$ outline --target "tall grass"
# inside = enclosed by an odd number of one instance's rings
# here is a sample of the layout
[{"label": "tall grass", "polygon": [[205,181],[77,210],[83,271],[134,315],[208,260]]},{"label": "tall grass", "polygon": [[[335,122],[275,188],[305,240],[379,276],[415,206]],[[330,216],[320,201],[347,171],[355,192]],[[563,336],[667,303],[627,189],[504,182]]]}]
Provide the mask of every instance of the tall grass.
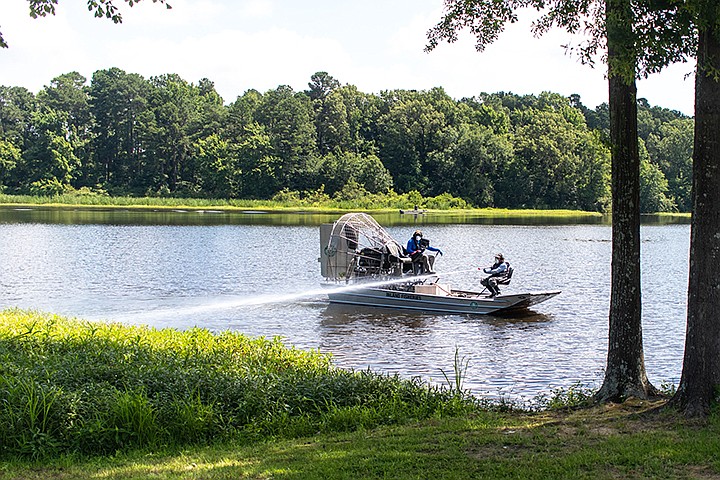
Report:
[{"label": "tall grass", "polygon": [[204,444],[227,439],[247,441],[371,427],[436,416],[456,415],[478,409],[479,401],[455,391],[367,371],[351,372],[333,367],[327,354],[284,347],[278,339],[251,338],[232,332],[214,333],[198,328],[185,331],[89,322],[21,310],[0,310],[0,457],[43,458],[65,453],[104,454],[143,447]]},{"label": "tall grass", "polygon": [[466,377],[469,366],[469,359],[464,356],[461,359],[458,346],[456,346],[454,356],[453,373],[449,374],[442,369],[441,372],[451,392],[454,392],[459,395],[464,394],[463,384]]},{"label": "tall grass", "polygon": [[391,191],[386,193],[372,194],[364,191],[353,195],[331,197],[321,192],[299,192],[286,190],[278,193],[272,199],[262,200],[185,198],[161,197],[139,197],[66,194],[51,196],[10,195],[0,194],[0,204],[47,205],[60,206],[65,205],[95,207],[143,207],[166,208],[206,208],[229,209],[267,209],[271,210],[292,209],[325,210],[355,210],[405,209],[415,205],[422,205],[423,208],[441,210],[470,208],[464,200],[445,194],[434,197],[424,197],[415,191],[401,195]]},{"label": "tall grass", "polygon": [[320,192],[306,192],[282,191],[269,200],[215,199],[158,197],[140,197],[68,194],[53,196],[9,195],[0,193],[0,205],[14,205],[59,207],[165,209],[213,209],[226,211],[241,210],[334,212],[360,210],[365,211],[395,211],[409,208],[416,205],[423,209],[461,214],[469,212],[490,217],[544,216],[565,217],[598,217],[601,213],[570,210],[545,210],[476,208],[461,199],[446,193],[433,197],[424,197],[415,191],[399,194],[392,191],[386,193],[372,194],[365,192],[357,195],[330,197]]},{"label": "tall grass", "polygon": [[0,204],[17,205],[33,205],[74,206],[78,205],[92,207],[129,207],[178,208],[182,207],[193,208],[207,208],[211,207],[222,208],[278,208],[293,206],[292,202],[268,200],[241,200],[219,199],[182,198],[160,197],[133,197],[123,196],[113,197],[102,195],[76,195],[68,194],[52,196],[14,195],[0,194]]}]

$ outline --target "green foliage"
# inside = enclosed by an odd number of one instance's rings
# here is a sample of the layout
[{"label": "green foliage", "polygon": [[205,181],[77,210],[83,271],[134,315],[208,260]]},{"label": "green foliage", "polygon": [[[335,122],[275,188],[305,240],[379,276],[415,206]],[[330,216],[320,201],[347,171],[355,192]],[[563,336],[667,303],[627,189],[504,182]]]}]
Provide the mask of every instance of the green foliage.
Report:
[{"label": "green foliage", "polygon": [[[580,2],[521,0],[504,0],[493,2],[469,2],[465,0],[446,0],[441,20],[428,33],[427,51],[433,50],[441,41],[456,42],[460,31],[466,29],[475,37],[477,50],[481,51],[496,40],[507,24],[516,22],[519,13],[531,7],[539,13],[532,26],[533,33],[540,35],[555,27],[561,27],[571,34],[583,33],[580,44],[567,46],[585,63],[593,65],[599,50],[607,53],[601,57],[607,66],[612,102],[628,101],[633,106],[636,78],[657,72],[671,63],[686,61],[687,57],[695,56],[698,39],[696,25],[716,16],[708,9],[705,16],[698,13],[707,2],[630,2],[626,1]],[[572,171],[566,176],[568,167],[582,166],[579,171],[593,163],[586,160],[568,162],[563,158],[566,148],[555,152],[549,144],[524,145],[520,146],[530,152],[531,159],[522,162],[522,150],[510,168],[510,174],[529,179],[516,197],[511,197],[511,202],[529,206],[533,203],[554,205],[558,202],[571,208],[578,199],[585,205],[595,205],[598,210],[606,210],[607,202],[596,185],[590,185],[582,179],[565,182],[572,185],[562,185],[564,179],[574,177]],[[550,95],[542,94],[537,100],[504,95],[500,103],[511,110],[517,110],[517,104],[543,111],[548,107],[564,114],[567,122],[577,126],[579,117],[572,110],[582,112],[591,128],[609,129],[608,105],[599,107],[600,112],[592,112],[582,106],[577,95],[571,96],[571,110]],[[685,193],[688,175],[675,175],[680,163],[673,168],[663,168],[663,158],[653,158],[650,162],[661,166],[662,172],[670,181],[667,201],[661,201],[660,181],[652,180],[654,201],[645,201],[646,211],[664,211],[672,208],[673,198],[677,198],[684,211],[690,210]],[[658,108],[651,108],[639,98],[639,135],[647,141],[648,127],[655,129],[662,123],[681,116],[678,112],[663,112]],[[527,169],[525,163],[538,161],[542,164],[540,169]],[[590,188],[579,196],[576,191],[579,184]],[[546,168],[542,166],[557,162],[558,167]],[[634,151],[635,147],[621,148],[617,151]],[[557,132],[551,128],[549,136],[554,139]],[[655,174],[646,170],[649,176],[655,178]],[[625,121],[621,114],[616,120]],[[595,198],[587,198],[589,194],[595,194]],[[617,95],[622,90],[628,95]],[[609,131],[602,136],[607,140]]]},{"label": "green foliage", "polygon": [[501,205],[519,205],[528,208],[553,208],[558,205],[585,210],[602,210],[609,194],[608,186],[610,166],[609,152],[594,133],[587,130],[581,112],[556,95],[545,94],[533,102],[534,106],[514,111],[515,155],[506,168],[503,176],[496,188],[496,196],[503,199]]},{"label": "green foliage", "polygon": [[0,192],[1,192],[5,184],[9,179],[12,171],[21,160],[21,151],[10,142],[8,141],[0,140]]},{"label": "green foliage", "polygon": [[32,312],[0,310],[0,437],[0,457],[46,458],[65,453],[101,454],[145,447],[179,446],[231,439],[246,441],[310,434],[319,431],[344,431],[437,416],[455,415],[476,410],[481,404],[463,393],[425,385],[421,381],[377,374],[370,371],[351,372],[334,368],[327,354],[284,347],[278,339],[253,339],[232,332],[212,333],[199,327],[185,332],[86,322]]},{"label": "green foliage", "polygon": [[[690,193],[692,182],[692,164],[694,128],[694,121],[679,112],[659,107],[652,107],[641,97],[638,101],[638,117],[639,147],[641,159],[641,209],[645,213],[681,211],[689,212],[692,208]],[[609,116],[607,103],[599,106],[593,111],[583,108],[588,125],[595,128],[601,137],[609,138]]]},{"label": "green foliage", "polygon": [[429,198],[419,203],[425,207],[425,208],[441,210],[460,209],[465,209],[470,207],[464,199],[454,197],[446,192],[435,197]]},{"label": "green foliage", "polygon": [[34,94],[24,87],[12,87],[0,86],[0,139],[10,142],[18,148],[23,149],[26,132],[30,129],[32,124],[31,119],[33,113],[37,108],[37,101]]},{"label": "green foliage", "polygon": [[[667,182],[667,195],[679,211],[687,212],[691,211],[692,164],[694,129],[694,123],[692,119],[673,115],[661,110],[659,114],[664,114],[654,125],[654,129],[649,129],[645,143],[650,161],[659,167]],[[648,111],[655,113],[655,108]]]},{"label": "green foliage", "polygon": [[555,389],[548,395],[541,395],[535,398],[533,402],[533,408],[544,410],[553,410],[573,408],[584,407],[590,406],[593,401],[593,396],[597,391],[578,382],[567,388],[559,388]]},{"label": "green foliage", "polygon": [[[453,479],[584,479],[637,478],[648,479],[715,478],[720,471],[717,452],[720,447],[720,423],[716,412],[706,424],[685,422],[669,410],[657,411],[664,404],[656,402],[629,402],[628,404],[545,412],[476,413],[460,418],[437,418],[403,425],[334,433],[312,432],[312,436],[247,445],[232,442],[203,447],[134,452],[101,458],[64,458],[32,462],[21,460],[7,460],[2,467],[4,477],[30,479],[62,478],[189,479],[224,480],[230,478],[300,478],[304,480],[393,478],[400,480],[424,478]],[[353,425],[354,411],[338,408],[333,420],[339,430],[343,423]],[[304,422],[298,418],[297,431],[303,431]]]},{"label": "green foliage", "polygon": [[640,166],[640,199],[641,213],[650,213],[675,211],[675,205],[666,195],[668,191],[668,182],[659,167],[651,163],[646,159],[642,159]]},{"label": "green foliage", "polygon": [[[587,109],[576,95],[569,99],[553,93],[520,96],[502,92],[455,101],[440,88],[423,91],[396,90],[367,95],[321,71],[313,75],[307,91],[297,92],[285,85],[264,93],[250,89],[226,107],[209,79],[192,84],[172,73],[148,79],[114,68],[95,72],[89,85],[76,71],[61,75],[36,95],[19,87],[0,87],[0,188],[11,194],[57,195],[89,189],[115,196],[133,196],[263,200],[318,205],[330,200],[339,208],[401,208],[424,203],[426,208],[460,208],[471,207],[577,209],[603,212],[609,210],[609,151],[606,145],[607,108]],[[640,132],[648,147],[649,160],[667,179],[666,200],[649,202],[648,208],[689,210],[691,177],[692,120],[668,110],[649,106],[640,99]],[[653,197],[658,197],[663,179],[647,170]],[[391,190],[411,198],[392,198]]]},{"label": "green foliage", "polygon": [[56,453],[56,449],[60,446],[60,435],[64,421],[59,401],[64,394],[59,388],[39,382],[40,379],[0,375],[0,396],[3,400],[0,410],[0,423],[3,432],[0,436],[0,448],[7,445],[20,454],[35,459]]},{"label": "green foliage", "polygon": [[663,381],[660,385],[659,389],[662,395],[668,398],[672,397],[676,394],[677,390],[677,385],[671,382],[667,381]]},{"label": "green foliage", "polygon": [[[122,23],[122,15],[118,8],[113,4],[111,0],[88,0],[87,5],[89,10],[96,17],[100,18],[104,17],[111,20],[115,23]],[[55,15],[55,10],[58,0],[29,0],[29,14],[32,18],[45,17],[48,15]],[[0,32],[0,48],[8,48],[8,44]],[[166,3],[165,0],[151,0],[155,3],[165,4],[167,9],[172,9],[171,5]],[[141,0],[124,0],[130,7],[139,2]]]},{"label": "green foliage", "polygon": [[469,360],[466,356],[460,357],[459,348],[456,346],[455,350],[453,368],[453,373],[449,374],[441,369],[441,371],[450,391],[460,395],[464,393],[463,385],[469,366]]},{"label": "green foliage", "polygon": [[30,184],[29,189],[30,194],[42,197],[53,197],[58,196],[64,193],[66,188],[58,179],[54,178],[50,179],[44,179],[36,181]]},{"label": "green foliage", "polygon": [[465,124],[452,131],[453,137],[447,148],[441,152],[434,152],[430,160],[436,164],[436,173],[434,177],[435,191],[450,192],[461,197],[471,204],[482,207],[502,205],[504,198],[496,196],[498,185],[502,185],[504,180],[502,173],[512,161],[514,152],[509,135],[497,135],[489,127]]}]

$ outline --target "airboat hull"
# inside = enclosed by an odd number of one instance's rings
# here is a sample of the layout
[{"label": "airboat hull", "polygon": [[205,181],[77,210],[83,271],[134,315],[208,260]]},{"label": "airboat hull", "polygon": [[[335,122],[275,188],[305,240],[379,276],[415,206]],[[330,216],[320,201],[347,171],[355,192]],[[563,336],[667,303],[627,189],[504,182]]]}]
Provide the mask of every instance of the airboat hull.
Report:
[{"label": "airboat hull", "polygon": [[403,291],[388,288],[376,287],[356,287],[351,290],[328,292],[329,301],[333,303],[440,313],[453,314],[470,314],[477,315],[500,314],[522,311],[547,300],[559,294],[561,292],[532,292],[516,294],[503,294],[493,297],[475,292],[456,291],[452,290],[446,295],[440,295]]}]

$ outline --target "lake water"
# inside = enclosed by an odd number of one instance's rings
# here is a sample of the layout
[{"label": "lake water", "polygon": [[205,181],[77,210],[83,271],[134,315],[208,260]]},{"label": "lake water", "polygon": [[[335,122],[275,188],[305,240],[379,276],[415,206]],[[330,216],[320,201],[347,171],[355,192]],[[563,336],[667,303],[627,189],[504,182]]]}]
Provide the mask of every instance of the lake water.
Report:
[{"label": "lake water", "polygon": [[[552,224],[549,219],[533,218],[522,221],[468,216],[445,218],[388,214],[376,217],[403,244],[417,227],[445,254],[435,263],[437,272],[462,272],[442,278],[452,286],[477,290],[482,275],[475,268],[490,263],[495,252],[502,251],[515,270],[512,284],[503,291],[562,290],[562,294],[536,307],[530,315],[512,319],[494,317],[392,312],[376,309],[329,305],[319,286],[319,223],[333,221],[338,215],[273,215],[261,213],[95,211],[1,208],[0,213],[0,308],[17,306],[88,319],[184,329],[198,325],[215,331],[228,329],[254,336],[281,336],[288,345],[331,353],[337,366],[359,369],[367,368],[445,384],[442,371],[452,374],[455,349],[470,362],[464,385],[477,395],[504,396],[521,401],[579,381],[592,387],[600,384],[606,356],[610,278],[611,231],[606,219],[572,219],[576,223]],[[651,381],[657,386],[664,382],[677,384],[680,376],[685,330],[689,226],[684,219],[644,224],[642,228],[643,320],[646,367]]]}]

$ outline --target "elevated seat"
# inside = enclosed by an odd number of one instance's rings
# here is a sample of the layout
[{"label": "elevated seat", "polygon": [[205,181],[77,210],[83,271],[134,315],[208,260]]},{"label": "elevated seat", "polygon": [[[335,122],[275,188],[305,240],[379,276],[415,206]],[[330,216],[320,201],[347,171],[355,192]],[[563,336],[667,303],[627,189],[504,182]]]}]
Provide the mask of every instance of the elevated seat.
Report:
[{"label": "elevated seat", "polygon": [[412,260],[406,253],[403,247],[394,242],[390,242],[384,245],[387,253],[387,259],[389,264],[395,266],[396,270],[396,274],[401,274],[411,270],[413,265]]},{"label": "elevated seat", "polygon": [[498,285],[509,285],[513,274],[513,267],[512,267],[508,265],[508,267],[507,272],[505,276],[498,279],[497,282]]},{"label": "elevated seat", "polygon": [[[513,269],[508,263],[508,268],[503,276],[488,277],[480,282],[485,287],[481,293],[488,289],[488,286],[485,280],[489,280],[491,278],[495,280],[496,286],[503,285],[509,285],[511,281],[513,274]],[[497,288],[499,294],[501,289]]]},{"label": "elevated seat", "polygon": [[412,261],[410,257],[405,256],[403,251],[401,247],[397,244],[393,242],[385,244],[389,257],[392,262],[411,263]]}]

